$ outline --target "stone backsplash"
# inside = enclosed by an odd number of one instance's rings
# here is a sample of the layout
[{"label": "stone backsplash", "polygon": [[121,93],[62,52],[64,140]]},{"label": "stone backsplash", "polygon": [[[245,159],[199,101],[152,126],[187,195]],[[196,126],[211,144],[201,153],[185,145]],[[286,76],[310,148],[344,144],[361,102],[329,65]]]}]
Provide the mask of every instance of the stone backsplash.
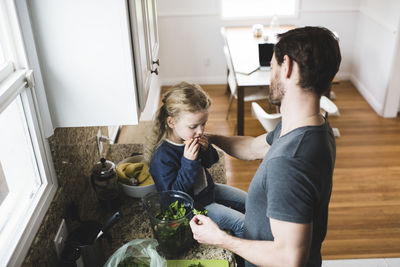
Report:
[{"label": "stone backsplash", "polygon": [[[57,128],[54,133],[49,139],[53,162],[57,177],[59,187],[38,231],[23,263],[22,266],[57,266],[57,257],[54,246],[53,240],[60,224],[63,218],[66,218],[67,228],[73,228],[74,223],[68,214],[68,207],[70,203],[77,203],[80,207],[89,200],[95,197],[89,185],[89,179],[92,166],[100,159],[96,138],[98,130],[101,130],[102,135],[108,135],[107,127],[79,127],[77,128]],[[81,219],[85,219],[83,215]]]}]

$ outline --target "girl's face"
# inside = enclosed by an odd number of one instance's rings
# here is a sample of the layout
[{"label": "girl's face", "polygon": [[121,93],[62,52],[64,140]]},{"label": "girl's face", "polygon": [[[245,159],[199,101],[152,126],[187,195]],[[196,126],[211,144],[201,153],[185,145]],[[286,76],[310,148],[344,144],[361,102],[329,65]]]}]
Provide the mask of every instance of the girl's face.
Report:
[{"label": "girl's face", "polygon": [[168,126],[172,129],[172,134],[168,138],[172,141],[176,143],[182,143],[186,140],[193,138],[197,138],[203,135],[206,123],[208,119],[208,110],[196,112],[182,112],[179,116],[175,117],[168,117],[167,122]]}]

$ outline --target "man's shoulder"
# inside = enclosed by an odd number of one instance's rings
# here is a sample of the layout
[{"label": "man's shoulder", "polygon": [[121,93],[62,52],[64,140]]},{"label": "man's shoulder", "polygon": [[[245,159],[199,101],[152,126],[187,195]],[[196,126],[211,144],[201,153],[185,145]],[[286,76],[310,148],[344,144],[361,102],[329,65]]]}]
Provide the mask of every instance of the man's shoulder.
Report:
[{"label": "man's shoulder", "polygon": [[272,151],[273,157],[288,156],[290,157],[307,158],[312,155],[323,153],[329,153],[335,146],[334,137],[326,127],[312,126],[300,128],[279,139],[275,144],[274,142],[275,147]]},{"label": "man's shoulder", "polygon": [[319,165],[330,164],[336,153],[336,146],[334,137],[332,131],[330,131],[330,128],[322,127],[311,127],[304,132],[295,151],[292,152],[294,157],[303,159],[303,160],[311,163],[312,162]]},{"label": "man's shoulder", "polygon": [[287,136],[283,136],[275,140],[269,151],[267,155],[267,160],[270,160],[276,158],[280,158],[280,160],[283,160],[288,157],[294,157],[300,145],[303,141],[304,133],[300,132],[298,133],[291,133]]}]

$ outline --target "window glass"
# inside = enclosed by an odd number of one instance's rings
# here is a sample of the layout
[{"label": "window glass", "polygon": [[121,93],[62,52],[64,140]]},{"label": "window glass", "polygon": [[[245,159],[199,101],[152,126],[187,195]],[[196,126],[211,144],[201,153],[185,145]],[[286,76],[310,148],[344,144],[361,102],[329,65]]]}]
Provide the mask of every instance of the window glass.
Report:
[{"label": "window glass", "polygon": [[[20,266],[23,262],[23,257],[27,252],[34,239],[36,233],[35,229],[39,227],[56,191],[57,185],[52,176],[54,169],[48,163],[51,159],[47,141],[42,135],[39,127],[43,126],[37,113],[34,104],[36,88],[28,88],[24,78],[30,68],[26,55],[27,51],[24,46],[21,29],[24,29],[27,36],[27,46],[31,45],[29,36],[33,36],[28,14],[27,1],[0,0],[0,135],[0,266]],[[37,63],[36,53],[31,53],[31,61]],[[19,16],[26,19],[18,21]],[[41,80],[40,74],[36,77]]]},{"label": "window glass", "polygon": [[[2,200],[0,206],[0,246],[1,250],[10,248],[17,237],[21,235],[23,229],[19,224],[27,218],[27,212],[30,208],[32,201],[42,184],[41,178],[36,160],[24,110],[20,95],[0,114],[0,148],[0,171],[1,187],[0,192]],[[0,255],[0,266],[6,266],[1,257],[5,255]]]},{"label": "window glass", "polygon": [[5,62],[5,59],[3,51],[2,45],[0,42],[0,66],[4,64],[3,63]]},{"label": "window glass", "polygon": [[234,0],[222,0],[222,18],[240,18],[263,17],[272,17],[273,15],[284,16],[296,16],[296,6],[297,0]]}]

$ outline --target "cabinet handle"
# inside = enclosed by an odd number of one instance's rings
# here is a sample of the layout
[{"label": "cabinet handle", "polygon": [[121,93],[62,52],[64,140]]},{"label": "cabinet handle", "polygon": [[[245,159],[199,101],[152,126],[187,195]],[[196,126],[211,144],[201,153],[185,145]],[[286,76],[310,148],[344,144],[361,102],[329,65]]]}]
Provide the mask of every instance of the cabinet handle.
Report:
[{"label": "cabinet handle", "polygon": [[151,70],[151,73],[156,73],[154,74],[158,75],[158,68],[154,69],[156,70]]},{"label": "cabinet handle", "polygon": [[159,65],[159,60],[158,58],[155,62],[153,59],[152,63],[155,64],[157,64],[159,67],[160,63]]}]

